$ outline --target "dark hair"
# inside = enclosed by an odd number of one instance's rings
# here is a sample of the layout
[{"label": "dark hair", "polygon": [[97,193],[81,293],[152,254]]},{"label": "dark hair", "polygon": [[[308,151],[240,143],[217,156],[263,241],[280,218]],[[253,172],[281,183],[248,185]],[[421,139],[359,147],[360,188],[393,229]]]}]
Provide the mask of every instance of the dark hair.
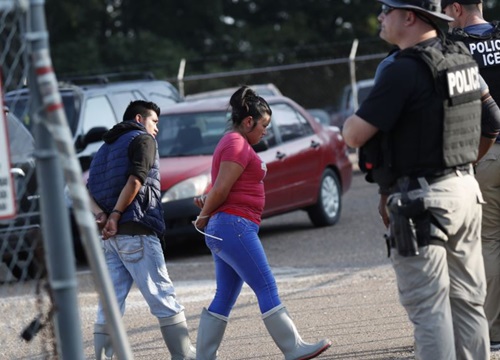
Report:
[{"label": "dark hair", "polygon": [[150,102],[142,100],[134,100],[136,101],[131,101],[124,113],[123,117],[123,121],[133,120],[137,114],[139,114],[144,117],[146,117],[149,115],[149,111],[154,111],[160,117],[160,108],[154,102]]},{"label": "dark hair", "polygon": [[265,99],[257,95],[256,92],[247,86],[242,86],[230,97],[230,105],[232,109],[231,116],[231,120],[234,127],[238,127],[247,116],[252,116],[254,122],[254,126],[256,126],[258,120],[267,114],[271,117],[272,111]]}]

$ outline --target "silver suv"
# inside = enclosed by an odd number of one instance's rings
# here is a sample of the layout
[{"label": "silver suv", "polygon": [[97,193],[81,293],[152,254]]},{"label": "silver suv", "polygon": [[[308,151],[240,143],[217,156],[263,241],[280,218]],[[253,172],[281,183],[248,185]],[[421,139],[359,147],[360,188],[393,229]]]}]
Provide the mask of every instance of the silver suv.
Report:
[{"label": "silver suv", "polygon": [[[76,151],[83,170],[88,169],[92,157],[103,142],[96,142],[89,143],[85,140],[87,135],[98,130],[100,134],[122,120],[123,113],[130,101],[141,99],[155,102],[162,109],[183,100],[178,91],[171,83],[159,80],[139,80],[115,82],[111,82],[105,77],[101,77],[105,82],[97,84],[76,85],[72,83],[60,83],[59,87],[68,123],[72,133]],[[24,124],[30,131],[32,122],[29,116],[29,103],[30,99],[28,89],[22,89],[5,93],[5,103],[9,108]]]},{"label": "silver suv", "polygon": [[331,124],[340,128],[342,128],[345,121],[349,116],[355,113],[360,104],[364,101],[371,91],[374,85],[374,79],[367,79],[356,82],[357,96],[357,105],[355,102],[351,85],[348,85],[344,87],[339,106],[338,111],[331,116]]}]

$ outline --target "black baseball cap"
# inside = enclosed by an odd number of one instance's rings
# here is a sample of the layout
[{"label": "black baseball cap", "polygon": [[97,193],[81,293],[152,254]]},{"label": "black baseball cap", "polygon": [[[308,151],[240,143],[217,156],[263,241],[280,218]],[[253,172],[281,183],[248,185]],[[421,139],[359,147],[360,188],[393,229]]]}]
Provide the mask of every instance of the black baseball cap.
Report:
[{"label": "black baseball cap", "polygon": [[379,2],[393,8],[398,9],[403,9],[414,10],[424,15],[427,15],[433,18],[450,22],[454,20],[454,19],[442,13],[441,0],[376,0]]},{"label": "black baseball cap", "polygon": [[482,3],[482,0],[442,0],[441,2],[441,6],[443,10],[445,7],[450,5],[456,2],[457,3],[464,5],[473,4],[478,4]]}]

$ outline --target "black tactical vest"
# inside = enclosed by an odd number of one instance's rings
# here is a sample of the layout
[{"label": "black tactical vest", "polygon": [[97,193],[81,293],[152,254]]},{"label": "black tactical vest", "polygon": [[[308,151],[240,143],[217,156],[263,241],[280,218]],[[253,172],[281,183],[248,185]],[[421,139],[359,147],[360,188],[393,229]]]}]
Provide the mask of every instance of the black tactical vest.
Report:
[{"label": "black tactical vest", "polygon": [[461,41],[466,44],[470,52],[478,64],[482,76],[488,85],[490,93],[496,102],[500,102],[500,24],[496,21],[491,23],[494,27],[491,33],[484,35],[479,35],[469,34],[460,28],[456,28],[447,36],[454,41]]},{"label": "black tactical vest", "polygon": [[[367,180],[377,182],[383,189],[394,185],[396,179],[402,176],[423,176],[430,175],[444,169],[466,164],[476,160],[480,135],[480,119],[481,115],[479,73],[478,67],[463,44],[457,44],[446,42],[441,49],[434,46],[417,46],[403,50],[395,58],[412,57],[424,62],[430,70],[435,81],[435,94],[443,102],[436,102],[434,107],[423,107],[421,111],[404,113],[401,117],[410,127],[401,132],[397,127],[389,133],[379,133],[360,150],[360,169],[367,169]],[[427,133],[430,136],[442,133],[441,149],[425,141]],[[426,119],[429,128],[422,129],[422,119]]]}]

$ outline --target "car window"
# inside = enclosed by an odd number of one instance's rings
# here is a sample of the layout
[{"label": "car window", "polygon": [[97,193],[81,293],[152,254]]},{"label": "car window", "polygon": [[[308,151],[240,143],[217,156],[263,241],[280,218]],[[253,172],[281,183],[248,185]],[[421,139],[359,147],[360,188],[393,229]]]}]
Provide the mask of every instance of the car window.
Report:
[{"label": "car window", "polygon": [[[23,94],[21,95],[16,95],[6,96],[5,101],[6,105],[9,107],[10,112],[14,114],[24,125],[31,133],[33,124],[29,115],[29,106],[30,98],[28,94]],[[77,126],[78,102],[74,92],[61,92],[62,100],[68,124],[73,135],[75,133]]]},{"label": "car window", "polygon": [[[144,98],[139,92],[135,91],[121,91],[117,92],[113,92],[110,96],[115,110],[118,114],[123,114],[131,101],[138,99],[142,99]],[[121,117],[119,120],[122,121]]]},{"label": "car window", "polygon": [[99,96],[87,99],[85,108],[84,109],[82,131],[84,135],[91,129],[97,127],[105,127],[109,129],[114,126],[117,122],[115,115],[111,106],[108,100],[105,96]]},{"label": "car window", "polygon": [[29,129],[31,128],[31,121],[29,117],[29,100],[30,100],[29,96],[25,94],[20,95],[16,94],[11,96],[6,96],[4,100],[6,105],[8,106],[10,112],[14,114],[17,118],[21,120],[24,125]]},{"label": "car window", "polygon": [[271,119],[271,121],[266,129],[266,134],[263,138],[267,143],[268,147],[272,147],[276,145],[277,143],[274,124],[273,126],[274,112],[273,115]]},{"label": "car window", "polygon": [[172,105],[177,103],[179,101],[176,101],[170,97],[168,97],[161,93],[157,93],[154,92],[150,93],[149,92],[149,96],[148,100],[156,103],[160,108],[161,109],[165,109]]},{"label": "car window", "polygon": [[199,155],[209,155],[213,153],[218,142],[226,130],[228,125],[228,113],[223,110],[218,112],[205,112],[184,114],[166,115],[161,115],[158,127],[159,131],[157,139],[160,157],[186,156]]},{"label": "car window", "polygon": [[180,97],[177,92],[176,88],[171,88],[166,84],[152,84],[147,86],[147,100],[150,101],[155,102],[161,109],[165,109],[176,103],[180,102]]},{"label": "car window", "polygon": [[272,110],[272,122],[274,122],[274,126],[278,131],[283,142],[285,142],[306,136],[312,134],[313,130],[307,120],[290,106],[286,104],[276,104],[271,106]]},{"label": "car window", "polygon": [[78,126],[78,119],[80,100],[71,91],[66,93],[61,93],[62,97],[63,104],[68,124],[73,135],[74,135]]},{"label": "car window", "polygon": [[22,123],[13,115],[9,113],[6,117],[7,119],[7,124],[11,162],[13,164],[23,163],[28,161],[33,155],[34,151],[34,140],[32,135]]}]

